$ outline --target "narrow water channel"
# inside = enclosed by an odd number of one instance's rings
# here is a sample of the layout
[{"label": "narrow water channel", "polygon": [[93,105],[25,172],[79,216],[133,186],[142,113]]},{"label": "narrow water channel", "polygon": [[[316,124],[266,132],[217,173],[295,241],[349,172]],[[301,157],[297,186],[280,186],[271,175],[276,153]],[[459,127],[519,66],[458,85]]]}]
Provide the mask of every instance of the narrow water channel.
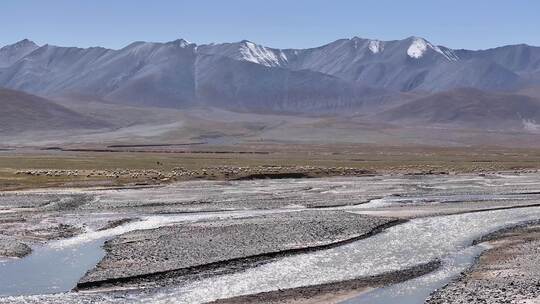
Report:
[{"label": "narrow water channel", "polygon": [[442,258],[442,268],[423,276],[407,281],[393,285],[373,290],[354,298],[341,302],[343,304],[423,304],[433,291],[443,287],[462,272],[466,270],[472,266],[475,260],[482,252],[489,247],[485,244],[480,244],[463,249],[448,256]]}]

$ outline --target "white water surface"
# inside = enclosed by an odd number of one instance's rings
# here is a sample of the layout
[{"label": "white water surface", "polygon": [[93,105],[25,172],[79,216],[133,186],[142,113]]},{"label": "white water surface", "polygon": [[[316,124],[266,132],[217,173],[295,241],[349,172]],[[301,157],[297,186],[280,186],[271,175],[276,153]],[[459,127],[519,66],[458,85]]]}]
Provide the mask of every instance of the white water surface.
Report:
[{"label": "white water surface", "polygon": [[[401,225],[395,226],[378,235],[343,246],[325,250],[282,258],[276,261],[237,273],[212,277],[176,288],[165,289],[155,294],[141,298],[139,302],[166,303],[202,303],[219,299],[270,291],[335,282],[380,274],[412,267],[439,259],[443,260],[469,247],[475,239],[494,231],[508,226],[540,218],[540,208],[525,208],[416,219]],[[442,274],[452,272],[452,267],[443,265]]]}]

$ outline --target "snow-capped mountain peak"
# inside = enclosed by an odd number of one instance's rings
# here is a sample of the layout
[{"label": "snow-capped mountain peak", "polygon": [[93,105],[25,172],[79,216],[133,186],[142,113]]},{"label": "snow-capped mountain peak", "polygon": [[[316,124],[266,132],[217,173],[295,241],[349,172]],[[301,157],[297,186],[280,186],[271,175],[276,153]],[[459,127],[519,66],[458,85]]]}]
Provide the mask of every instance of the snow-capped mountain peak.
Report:
[{"label": "snow-capped mountain peak", "polygon": [[280,50],[276,50],[265,47],[254,43],[250,41],[245,40],[240,43],[240,47],[239,51],[243,60],[263,65],[270,67],[277,66],[284,62],[287,62],[287,58],[285,54]]},{"label": "snow-capped mountain peak", "polygon": [[418,59],[424,56],[424,55],[428,49],[429,45],[429,44],[425,39],[417,37],[413,37],[412,42],[409,47],[407,51],[408,56],[412,58]]},{"label": "snow-capped mountain peak", "polygon": [[185,48],[193,44],[191,42],[184,39],[178,39],[171,42],[169,42],[175,45],[180,47]]},{"label": "snow-capped mountain peak", "polygon": [[419,59],[423,57],[426,52],[430,49],[440,54],[449,61],[455,61],[459,59],[451,50],[447,49],[444,50],[437,46],[432,44],[424,38],[416,37],[411,38],[412,41],[407,51],[407,55],[412,58]]}]

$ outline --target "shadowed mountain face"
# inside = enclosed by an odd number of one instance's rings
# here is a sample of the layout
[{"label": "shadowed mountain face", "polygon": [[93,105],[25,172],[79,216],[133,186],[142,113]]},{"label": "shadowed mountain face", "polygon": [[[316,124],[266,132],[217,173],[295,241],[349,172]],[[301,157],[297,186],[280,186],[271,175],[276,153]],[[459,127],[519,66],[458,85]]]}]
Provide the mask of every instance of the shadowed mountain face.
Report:
[{"label": "shadowed mountain face", "polygon": [[439,92],[462,87],[468,87],[491,91],[509,91],[540,84],[540,48],[523,45],[510,46],[482,51],[453,50],[433,44],[423,38],[413,37],[397,41],[384,41],[356,38],[342,39],[317,48],[307,49],[273,49],[247,41],[196,46],[182,39],[166,43],[135,42],[119,50],[100,48],[79,48],[45,45],[40,47],[27,40],[0,49],[0,86],[46,96],[62,96],[78,94],[94,97],[111,102],[142,106],[181,107],[204,104],[242,111],[274,111],[303,113],[348,111],[352,109],[376,108],[380,104],[400,100],[403,92]]},{"label": "shadowed mountain face", "polygon": [[514,94],[496,93],[489,93],[474,89],[458,89],[435,94],[415,100],[376,115],[377,120],[391,121],[395,123],[415,125],[452,125],[458,127],[465,127],[500,130],[517,129],[525,129],[531,131],[540,131],[540,100],[532,97]]},{"label": "shadowed mountain face", "polygon": [[0,89],[0,134],[16,133],[29,130],[40,131],[74,129],[98,129],[108,127],[107,123],[82,115],[43,98],[17,91],[6,89]]},{"label": "shadowed mountain face", "polygon": [[481,57],[485,59],[496,63],[502,67],[522,75],[533,74],[540,72],[540,47],[534,47],[523,44],[519,45],[505,46],[493,49],[481,51],[474,51],[462,50],[456,51],[457,56],[466,60],[475,59]]},{"label": "shadowed mountain face", "polygon": [[196,82],[197,86],[196,90],[198,101],[203,104],[233,110],[265,112],[263,111],[280,112],[307,113],[333,113],[356,107],[366,107],[373,104],[383,103],[385,99],[395,98],[398,94],[393,94],[381,89],[374,89],[353,84],[331,75],[305,70],[292,70],[281,68],[275,68],[248,62],[238,61],[226,57],[218,56],[200,55],[197,61]]}]

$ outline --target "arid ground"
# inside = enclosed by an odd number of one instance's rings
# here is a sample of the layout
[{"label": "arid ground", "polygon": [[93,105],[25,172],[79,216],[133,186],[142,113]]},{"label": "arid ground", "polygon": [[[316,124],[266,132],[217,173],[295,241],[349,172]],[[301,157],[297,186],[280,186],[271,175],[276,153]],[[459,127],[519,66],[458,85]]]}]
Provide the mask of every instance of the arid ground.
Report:
[{"label": "arid ground", "polygon": [[269,177],[312,177],[337,176],[359,176],[377,174],[426,174],[485,173],[502,171],[511,172],[523,172],[534,171],[540,168],[540,149],[486,147],[439,147],[353,145],[263,144],[247,145],[217,146],[202,144],[117,145],[101,146],[72,145],[67,147],[11,148],[0,151],[0,185],[3,190],[55,187],[151,185],[187,180],[227,180]]}]

